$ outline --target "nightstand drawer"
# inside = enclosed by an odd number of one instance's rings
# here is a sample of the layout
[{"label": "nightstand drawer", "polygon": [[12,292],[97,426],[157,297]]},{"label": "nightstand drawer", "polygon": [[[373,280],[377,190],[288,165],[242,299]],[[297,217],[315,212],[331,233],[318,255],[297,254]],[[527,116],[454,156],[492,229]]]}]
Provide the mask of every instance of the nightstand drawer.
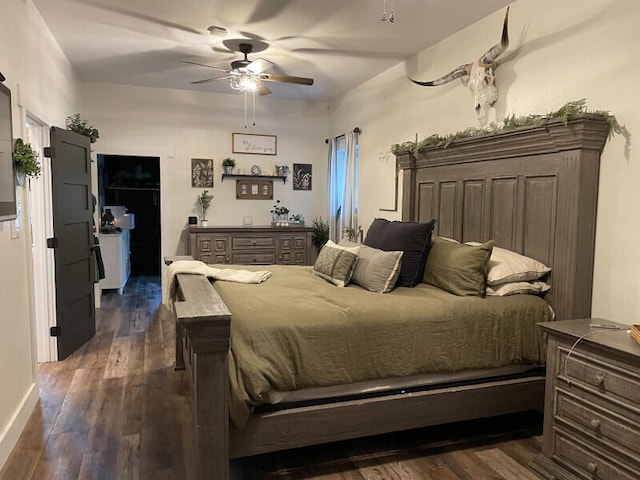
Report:
[{"label": "nightstand drawer", "polygon": [[[556,421],[564,422],[577,428],[594,438],[596,441],[603,442],[608,445],[617,444],[623,448],[631,460],[640,458],[640,431],[637,424],[628,419],[605,410],[565,391],[558,389],[556,400]],[[640,468],[640,462],[637,467]]]},{"label": "nightstand drawer", "polygon": [[276,263],[276,258],[275,251],[269,251],[265,252],[241,252],[243,253],[234,252],[232,255],[232,264],[245,264],[268,265]]},{"label": "nightstand drawer", "polygon": [[612,400],[638,406],[640,403],[640,380],[636,372],[615,366],[608,360],[592,354],[586,355],[578,351],[574,351],[567,362],[568,349],[561,347],[560,352],[559,370],[558,374],[560,378],[571,383],[594,390]]},{"label": "nightstand drawer", "polygon": [[270,248],[275,250],[276,244],[275,237],[271,236],[234,236],[232,239],[232,249],[235,250],[249,249],[262,248]]},{"label": "nightstand drawer", "polygon": [[564,464],[571,470],[581,478],[592,480],[638,480],[638,472],[629,471],[626,467],[617,464],[605,458],[584,445],[579,441],[568,435],[558,432],[555,436],[555,455],[560,462]]}]

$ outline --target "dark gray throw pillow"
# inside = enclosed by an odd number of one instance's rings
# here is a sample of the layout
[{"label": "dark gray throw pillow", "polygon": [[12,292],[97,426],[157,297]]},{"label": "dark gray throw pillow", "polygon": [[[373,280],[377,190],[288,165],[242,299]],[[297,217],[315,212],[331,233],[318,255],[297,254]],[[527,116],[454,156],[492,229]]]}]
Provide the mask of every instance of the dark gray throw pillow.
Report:
[{"label": "dark gray throw pillow", "polygon": [[387,251],[403,251],[401,267],[396,286],[414,287],[422,281],[426,259],[430,244],[432,231],[435,224],[435,220],[425,223],[401,222],[377,218],[371,224],[364,242],[365,245]]}]

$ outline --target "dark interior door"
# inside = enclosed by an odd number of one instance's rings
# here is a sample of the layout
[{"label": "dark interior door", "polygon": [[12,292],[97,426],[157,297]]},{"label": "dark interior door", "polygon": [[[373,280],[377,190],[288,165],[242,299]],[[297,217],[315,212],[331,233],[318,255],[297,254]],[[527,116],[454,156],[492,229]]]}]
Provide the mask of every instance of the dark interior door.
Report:
[{"label": "dark interior door", "polygon": [[95,269],[91,250],[93,237],[92,226],[92,203],[90,145],[89,138],[57,127],[51,127],[51,147],[50,151],[52,170],[52,195],[54,239],[49,243],[55,250],[56,306],[58,359],[63,360],[95,335],[94,273]]}]

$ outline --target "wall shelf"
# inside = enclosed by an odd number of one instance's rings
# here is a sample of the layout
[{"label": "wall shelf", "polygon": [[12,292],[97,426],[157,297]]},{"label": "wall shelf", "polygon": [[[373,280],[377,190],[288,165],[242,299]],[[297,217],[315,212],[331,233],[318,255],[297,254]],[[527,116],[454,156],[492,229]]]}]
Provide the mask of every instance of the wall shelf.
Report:
[{"label": "wall shelf", "polygon": [[287,176],[273,175],[261,175],[239,174],[222,174],[222,182],[225,178],[248,179],[262,179],[271,180],[282,179],[283,183],[286,183]]}]

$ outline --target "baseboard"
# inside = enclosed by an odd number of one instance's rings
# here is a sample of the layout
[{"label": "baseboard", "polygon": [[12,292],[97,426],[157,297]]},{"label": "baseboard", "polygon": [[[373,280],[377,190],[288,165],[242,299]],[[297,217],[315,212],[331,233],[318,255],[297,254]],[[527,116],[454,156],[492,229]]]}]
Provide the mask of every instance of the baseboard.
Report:
[{"label": "baseboard", "polygon": [[30,388],[17,408],[5,429],[0,434],[0,469],[3,467],[15,446],[31,415],[35,407],[39,400],[39,391],[38,386],[35,382]]}]

